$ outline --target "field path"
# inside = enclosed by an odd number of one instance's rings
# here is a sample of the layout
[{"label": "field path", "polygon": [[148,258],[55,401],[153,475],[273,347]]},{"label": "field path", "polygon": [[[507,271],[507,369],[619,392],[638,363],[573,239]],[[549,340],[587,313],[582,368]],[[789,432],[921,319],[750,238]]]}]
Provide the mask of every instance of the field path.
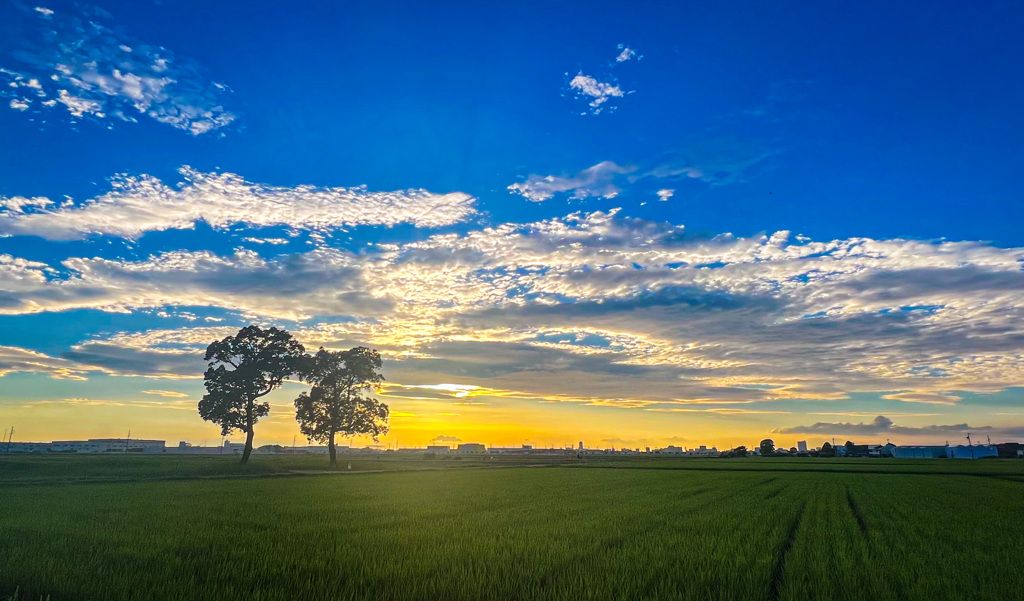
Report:
[{"label": "field path", "polygon": [[768,599],[770,601],[778,601],[784,582],[787,556],[794,544],[806,509],[807,502],[805,500],[801,505],[795,517],[788,528],[786,537],[778,552],[777,559],[771,575],[770,589]]}]

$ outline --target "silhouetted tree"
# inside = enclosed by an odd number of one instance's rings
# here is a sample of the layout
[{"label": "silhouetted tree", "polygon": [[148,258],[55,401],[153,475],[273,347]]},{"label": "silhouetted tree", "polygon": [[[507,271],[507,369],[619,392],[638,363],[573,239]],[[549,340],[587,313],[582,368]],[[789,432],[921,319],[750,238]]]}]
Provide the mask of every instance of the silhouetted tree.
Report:
[{"label": "silhouetted tree", "polygon": [[771,439],[765,439],[760,442],[759,447],[760,454],[763,456],[769,456],[775,452],[775,442]]},{"label": "silhouetted tree", "polygon": [[835,451],[833,447],[829,442],[825,442],[822,446],[818,454],[821,457],[835,457]]},{"label": "silhouetted tree", "polygon": [[734,455],[738,457],[745,457],[747,454],[747,448],[742,445],[737,447],[733,451]]},{"label": "silhouetted tree", "polygon": [[369,392],[378,387],[384,378],[379,372],[382,362],[378,351],[363,347],[358,347],[345,351],[329,351],[322,348],[314,356],[307,359],[302,374],[303,379],[313,385],[309,393],[303,393],[295,400],[296,416],[302,434],[311,440],[328,443],[330,464],[336,464],[335,436],[340,433],[345,436],[360,434],[370,435],[376,441],[378,436],[387,432],[388,406],[369,396]]},{"label": "silhouetted tree", "polygon": [[260,418],[269,414],[269,406],[267,402],[257,403],[259,399],[280,386],[285,378],[297,372],[305,349],[285,330],[272,327],[266,330],[254,325],[240,329],[237,334],[212,343],[208,346],[204,359],[209,364],[204,376],[207,393],[200,401],[198,406],[200,417],[221,426],[222,436],[238,429],[247,435],[241,462],[246,464],[252,452],[254,426]]},{"label": "silhouetted tree", "polygon": [[856,451],[856,446],[854,442],[848,440],[845,444],[846,454],[849,457],[853,456]]}]

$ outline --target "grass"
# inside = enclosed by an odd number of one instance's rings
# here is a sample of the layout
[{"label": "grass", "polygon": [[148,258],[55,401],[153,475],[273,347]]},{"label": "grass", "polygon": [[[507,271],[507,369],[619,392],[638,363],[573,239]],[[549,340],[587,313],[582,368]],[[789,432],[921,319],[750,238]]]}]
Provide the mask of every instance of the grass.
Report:
[{"label": "grass", "polygon": [[[227,463],[201,462],[167,466],[152,462],[171,458],[122,457],[121,474],[134,473],[140,482],[60,484],[76,464],[91,472],[104,467],[79,456],[56,467],[39,463],[42,474],[11,477],[6,459],[0,469],[0,600],[20,586],[21,599],[282,599],[882,599],[1017,598],[1024,587],[1024,525],[1019,518],[1024,507],[1023,462],[873,461],[705,460],[587,461],[546,468],[516,467],[516,460],[465,462],[465,467],[503,466],[509,469],[452,469],[456,461],[423,470],[424,459],[376,460],[385,472],[336,477],[158,480],[152,478],[233,474]],[[252,467],[271,474],[326,464],[324,458],[255,458]]]},{"label": "grass", "polygon": [[255,455],[248,465],[240,465],[238,456],[121,455],[69,455],[0,455],[0,486],[132,482],[163,480],[273,476],[289,476],[313,472],[340,472],[438,470],[460,468],[501,466],[523,464],[566,463],[568,459],[513,457],[491,460],[471,456],[440,459],[425,459],[418,455],[394,457],[353,455],[340,455],[336,466],[330,466],[325,456],[293,456]]}]

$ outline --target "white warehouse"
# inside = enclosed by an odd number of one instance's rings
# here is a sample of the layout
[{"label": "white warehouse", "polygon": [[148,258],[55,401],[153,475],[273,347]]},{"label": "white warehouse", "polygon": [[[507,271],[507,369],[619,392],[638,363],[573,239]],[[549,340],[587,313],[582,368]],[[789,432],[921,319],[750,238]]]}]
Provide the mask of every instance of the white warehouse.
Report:
[{"label": "white warehouse", "polygon": [[50,443],[49,448],[50,452],[74,453],[111,453],[115,452],[126,453],[163,453],[165,449],[165,441],[161,440],[129,439],[90,439],[83,441],[54,441]]}]

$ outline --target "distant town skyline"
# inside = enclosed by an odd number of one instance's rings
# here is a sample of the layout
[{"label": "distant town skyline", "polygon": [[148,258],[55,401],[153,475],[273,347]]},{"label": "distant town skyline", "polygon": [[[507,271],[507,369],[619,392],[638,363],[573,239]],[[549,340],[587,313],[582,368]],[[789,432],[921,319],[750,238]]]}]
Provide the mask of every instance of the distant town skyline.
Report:
[{"label": "distant town skyline", "polygon": [[[561,445],[582,439],[609,446],[743,445],[763,438],[941,442],[976,434],[1010,441],[1024,437],[1024,188],[1020,175],[1024,125],[1020,58],[1020,7],[1013,3],[928,3],[924,9],[901,4],[593,3],[584,11],[544,2],[383,5],[317,2],[264,11],[239,3],[80,3],[0,2],[0,428],[15,427],[22,440],[122,436],[130,430],[165,439],[215,440],[219,430],[198,417],[206,345],[250,324],[287,328],[310,351],[367,345],[381,352],[391,431],[381,443],[422,445],[442,436],[501,445]],[[257,442],[287,444],[299,433],[292,402],[303,388],[289,383],[269,396],[271,415],[256,426]]]},{"label": "distant town skyline", "polygon": [[[463,444],[481,444],[488,448],[512,448],[531,447],[541,449],[658,449],[678,446],[684,449],[711,448],[727,450],[741,445],[753,449],[765,438],[773,440],[777,448],[786,449],[796,448],[802,452],[819,448],[825,443],[841,445],[850,440],[858,444],[884,444],[888,442],[915,445],[964,445],[968,435],[973,435],[973,444],[994,444],[1024,440],[1024,434],[992,434],[990,429],[981,428],[962,430],[961,425],[938,427],[929,437],[915,432],[910,436],[901,436],[899,426],[894,430],[880,435],[867,432],[830,435],[810,435],[799,439],[790,434],[781,433],[776,430],[754,439],[740,438],[729,438],[727,444],[721,444],[717,439],[677,436],[665,438],[665,442],[657,442],[652,439],[603,438],[591,441],[589,445],[583,440],[572,443],[564,435],[559,443],[557,438],[515,440],[503,438],[496,442],[470,436],[464,439],[454,435],[437,435],[427,439],[420,438],[402,439],[397,436],[383,436],[377,443],[365,436],[338,439],[339,445],[355,449],[374,448],[382,450],[417,449],[423,450],[431,446],[445,446],[455,448]],[[163,440],[174,447],[181,443],[201,447],[217,447],[230,443],[241,447],[242,435],[217,436],[198,439],[181,436],[151,436],[137,429],[134,439]],[[57,440],[126,439],[128,435],[114,436],[85,436],[69,431],[69,435],[46,440],[39,438],[25,438],[25,430],[16,427],[17,436],[13,442],[45,443]],[[258,434],[254,446],[277,445],[284,447],[322,446],[296,435],[290,440],[261,438]],[[0,453],[4,449],[10,428],[6,428],[0,443]],[[889,421],[883,416],[878,416],[872,423]]]}]

